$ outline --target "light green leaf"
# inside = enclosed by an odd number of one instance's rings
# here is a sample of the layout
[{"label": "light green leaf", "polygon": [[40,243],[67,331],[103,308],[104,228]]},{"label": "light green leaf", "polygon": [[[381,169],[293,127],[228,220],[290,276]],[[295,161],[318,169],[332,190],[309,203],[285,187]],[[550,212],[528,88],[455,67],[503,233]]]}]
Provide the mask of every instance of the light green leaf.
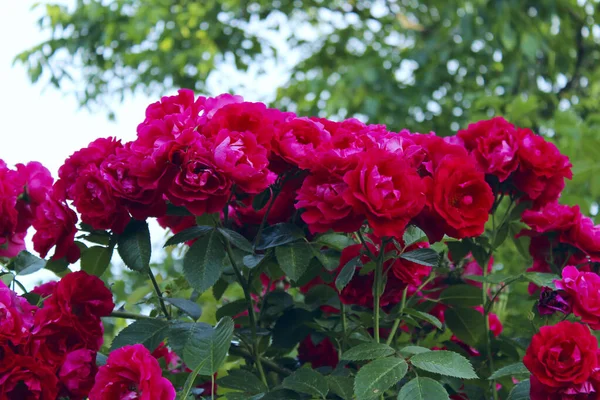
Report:
[{"label": "light green leaf", "polygon": [[415,367],[430,372],[446,376],[467,379],[476,379],[478,378],[469,360],[459,354],[449,351],[441,350],[439,351],[434,351],[426,352],[414,355],[411,359],[411,364]]},{"label": "light green leaf", "polygon": [[281,246],[275,248],[275,254],[278,264],[285,273],[288,278],[294,281],[298,281],[307,270],[311,260],[313,257],[313,253],[309,243],[303,242],[297,242],[299,243],[288,244]]},{"label": "light green leaf", "polygon": [[226,254],[222,243],[217,232],[214,229],[211,233],[201,238],[192,245],[184,256],[183,263],[183,269],[184,275],[192,287],[200,292],[204,292],[216,283],[220,277],[222,272],[224,258]]},{"label": "light green leaf", "polygon": [[417,377],[405,384],[402,388],[397,398],[399,400],[448,400],[449,396],[447,392],[439,382],[427,377]]},{"label": "light green leaf", "polygon": [[140,221],[132,219],[122,234],[118,235],[117,248],[120,255],[127,267],[137,272],[145,271],[149,266],[151,254],[151,242],[149,229],[146,221]]},{"label": "light green leaf", "polygon": [[405,246],[409,246],[416,243],[427,241],[427,237],[425,233],[419,228],[413,225],[409,225],[406,229],[403,235],[403,241]]},{"label": "light green leaf", "polygon": [[363,265],[359,256],[353,258],[349,261],[344,266],[338,275],[335,281],[335,286],[340,293],[351,280],[354,275],[357,266]]},{"label": "light green leaf", "polygon": [[507,400],[530,400],[530,380],[525,380],[520,382],[516,385],[513,388],[510,392]]},{"label": "light green leaf", "polygon": [[442,329],[442,324],[440,320],[431,314],[412,309],[408,308],[404,308],[403,313],[404,313],[419,319],[424,320],[430,323],[439,329]]},{"label": "light green leaf", "polygon": [[401,380],[405,375],[408,369],[408,366],[404,359],[392,357],[375,360],[364,366],[359,370],[356,376],[354,386],[354,390],[357,400],[369,400],[377,398],[392,386]]},{"label": "light green leaf", "polygon": [[418,346],[406,346],[399,351],[399,353],[406,357],[408,357],[425,352],[427,352],[432,351],[429,349],[424,347]]},{"label": "light green leaf", "polygon": [[36,272],[44,268],[46,264],[45,260],[42,259],[32,254],[25,250],[23,250],[10,262],[9,268],[15,271],[19,275],[28,275]]},{"label": "light green leaf", "polygon": [[530,372],[525,366],[522,362],[517,363],[505,366],[494,372],[488,379],[496,379],[501,378],[507,376],[514,376],[529,375]]},{"label": "light green leaf", "polygon": [[324,399],[327,395],[329,391],[329,385],[327,380],[324,376],[310,368],[305,367],[299,369],[289,376],[284,379],[282,383],[282,387],[291,390],[313,396],[319,397]]},{"label": "light green leaf", "polygon": [[346,235],[337,233],[326,233],[316,238],[316,242],[320,244],[336,250],[341,251],[345,248],[351,245],[356,244],[356,242]]},{"label": "light green leaf", "polygon": [[532,272],[527,272],[522,275],[526,280],[531,282],[541,287],[548,287],[553,289],[557,289],[554,283],[554,280],[559,280],[561,279],[558,275],[550,273]]},{"label": "light green leaf", "polygon": [[363,343],[349,349],[342,354],[342,360],[355,361],[372,360],[374,359],[386,357],[395,353],[395,350],[387,344],[381,343],[367,342],[369,343]]},{"label": "light green leaf", "polygon": [[135,321],[123,329],[114,339],[111,346],[111,352],[126,345],[138,344],[139,343],[144,345],[150,352],[154,351],[165,338],[170,324],[167,321],[158,319],[141,319]]}]

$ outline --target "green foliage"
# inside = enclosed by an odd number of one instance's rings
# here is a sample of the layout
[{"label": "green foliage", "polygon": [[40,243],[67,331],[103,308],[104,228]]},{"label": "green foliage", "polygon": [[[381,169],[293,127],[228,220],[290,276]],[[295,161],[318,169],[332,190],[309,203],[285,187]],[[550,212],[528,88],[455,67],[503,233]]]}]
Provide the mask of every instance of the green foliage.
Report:
[{"label": "green foliage", "polygon": [[404,259],[421,265],[433,267],[437,267],[439,262],[439,257],[438,253],[434,250],[430,248],[423,248],[400,254],[400,257]]},{"label": "green foliage", "polygon": [[21,251],[7,266],[7,268],[14,271],[19,275],[28,275],[34,273],[38,271],[46,266],[46,262],[38,257],[32,254],[27,251]]},{"label": "green foliage", "polygon": [[529,400],[530,398],[529,394],[530,394],[530,380],[525,380],[518,383],[510,392],[507,400]]},{"label": "green foliage", "polygon": [[135,321],[129,325],[118,334],[112,342],[111,351],[127,345],[141,343],[151,351],[154,351],[167,335],[167,331],[170,327],[167,321],[156,319],[143,319]]},{"label": "green foliage", "polygon": [[117,245],[117,249],[119,254],[127,266],[131,269],[139,272],[147,270],[149,266],[151,254],[151,245],[150,234],[147,222],[132,219],[122,234],[118,236]]},{"label": "green foliage", "polygon": [[81,269],[89,274],[101,277],[109,266],[113,252],[113,248],[109,248],[101,246],[93,246],[83,250],[81,257]]},{"label": "green foliage", "polygon": [[228,372],[228,375],[218,380],[218,385],[226,388],[238,390],[250,395],[254,395],[268,391],[268,389],[260,380],[257,376],[247,370],[239,369],[235,369]]},{"label": "green foliage", "polygon": [[501,378],[507,376],[525,376],[530,374],[529,370],[526,368],[522,362],[512,364],[501,368],[493,373],[488,379],[496,379]]},{"label": "green foliage", "polygon": [[278,263],[281,268],[290,279],[297,282],[304,274],[308,270],[309,264],[313,256],[312,250],[309,244],[304,242],[297,242],[299,243],[288,244],[276,247],[275,250],[275,255]]},{"label": "green foliage", "polygon": [[329,391],[329,386],[328,382],[324,376],[310,368],[300,368],[291,375],[285,378],[282,383],[282,387],[291,390],[301,393],[303,393],[325,399]]},{"label": "green foliage", "polygon": [[226,255],[219,234],[216,230],[212,230],[210,233],[198,239],[189,249],[185,255],[183,262],[183,268],[184,274],[189,283],[192,287],[200,292],[206,291],[216,283],[222,274],[223,264]]},{"label": "green foliage", "polygon": [[362,367],[357,373],[354,385],[355,396],[359,400],[367,400],[377,398],[393,385],[402,379],[408,370],[408,366],[404,359],[392,357],[388,358],[378,359],[371,362]]},{"label": "green foliage", "polygon": [[342,360],[354,361],[358,361],[371,360],[388,356],[394,354],[395,350],[391,347],[386,344],[380,343],[363,343],[351,348],[342,354]]},{"label": "green foliage", "polygon": [[403,386],[398,395],[398,400],[448,400],[449,398],[448,393],[440,383],[428,377],[416,377]]},{"label": "green foliage", "polygon": [[413,356],[410,360],[413,366],[422,370],[445,376],[467,379],[477,379],[477,375],[474,371],[473,367],[467,359],[459,354],[450,351],[441,350],[437,351],[433,351],[420,353]]}]

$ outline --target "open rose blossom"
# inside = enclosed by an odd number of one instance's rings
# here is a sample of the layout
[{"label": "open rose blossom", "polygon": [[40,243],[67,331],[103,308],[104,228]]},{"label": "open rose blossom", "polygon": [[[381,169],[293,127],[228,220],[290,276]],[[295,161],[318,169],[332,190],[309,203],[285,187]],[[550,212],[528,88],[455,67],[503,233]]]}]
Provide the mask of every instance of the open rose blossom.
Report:
[{"label": "open rose blossom", "polygon": [[144,346],[139,344],[125,346],[110,353],[105,366],[100,367],[93,387],[89,395],[89,400],[127,400],[131,399],[148,400],[174,400],[176,396],[175,388],[166,378],[162,377],[162,371],[158,362]]},{"label": "open rose blossom", "polygon": [[328,367],[335,368],[339,362],[338,353],[331,340],[327,337],[323,338],[317,343],[314,342],[312,336],[308,335],[300,344],[298,350],[298,358],[301,363],[311,363],[312,368]]},{"label": "open rose blossom", "polygon": [[49,368],[46,364],[30,356],[16,354],[12,354],[8,351],[4,351],[4,357],[0,359],[0,399],[5,400],[55,400],[58,398],[59,390],[58,380],[53,370]]},{"label": "open rose blossom", "polygon": [[593,330],[600,330],[600,276],[595,273],[578,271],[576,267],[572,266],[566,266],[562,272],[562,280],[555,281],[557,289],[564,291],[572,301],[572,309],[574,314],[582,319],[580,320],[589,325]]},{"label": "open rose blossom", "polygon": [[541,384],[550,388],[565,388],[580,385],[587,381],[597,366],[597,357],[598,345],[597,340],[585,325],[564,321],[552,326],[542,326],[537,334],[533,338],[522,361],[534,377]]}]

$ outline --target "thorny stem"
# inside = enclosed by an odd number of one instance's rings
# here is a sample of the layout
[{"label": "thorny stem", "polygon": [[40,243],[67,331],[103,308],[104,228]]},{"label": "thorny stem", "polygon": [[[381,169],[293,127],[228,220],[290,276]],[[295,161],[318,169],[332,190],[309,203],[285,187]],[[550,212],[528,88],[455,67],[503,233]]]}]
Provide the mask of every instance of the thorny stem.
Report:
[{"label": "thorny stem", "polygon": [[158,297],[159,303],[160,303],[161,309],[167,320],[170,320],[171,318],[163,298],[162,292],[159,287],[155,277],[151,269],[152,268],[148,268],[148,274],[152,282],[155,291]]}]

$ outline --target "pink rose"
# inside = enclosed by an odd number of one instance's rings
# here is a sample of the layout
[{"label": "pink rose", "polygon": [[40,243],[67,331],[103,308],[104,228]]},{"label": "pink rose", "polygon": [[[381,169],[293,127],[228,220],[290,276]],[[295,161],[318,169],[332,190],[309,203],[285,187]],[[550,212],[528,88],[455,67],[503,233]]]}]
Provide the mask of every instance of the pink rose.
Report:
[{"label": "pink rose", "polygon": [[2,342],[9,342],[16,346],[26,341],[29,336],[29,331],[33,324],[34,315],[38,308],[31,305],[23,298],[19,297],[2,282],[0,280],[0,338]]},{"label": "pink rose", "polygon": [[55,307],[65,314],[70,314],[78,317],[82,319],[93,317],[104,317],[109,315],[113,310],[115,305],[112,299],[112,295],[110,291],[100,279],[83,271],[78,271],[67,274],[58,282],[52,295],[44,302],[44,308],[49,307]]},{"label": "pink rose", "polygon": [[393,153],[378,149],[373,149],[361,154],[358,166],[344,175],[344,182],[348,185],[348,189],[344,193],[344,199],[354,207],[356,213],[366,215],[375,235],[380,237],[389,236],[396,236],[402,233],[408,222],[420,212],[425,202],[425,186],[415,170],[410,167],[405,160]]},{"label": "pink rose", "polygon": [[329,148],[331,136],[329,132],[327,132],[322,124],[307,118],[299,117],[291,120],[279,127],[274,142],[274,151],[286,161],[303,169],[310,169],[317,152],[323,151]]},{"label": "pink rose", "polygon": [[574,227],[570,232],[567,242],[578,248],[584,253],[590,257],[592,262],[600,262],[600,225],[594,225],[593,220],[588,217],[582,216],[576,223]]},{"label": "pink rose", "polygon": [[584,272],[578,271],[576,267],[568,266],[562,270],[562,280],[555,281],[557,289],[565,291],[572,300],[573,313],[580,318],[582,322],[587,323],[593,330],[600,330],[600,276],[592,272]]},{"label": "pink rose", "polygon": [[485,173],[497,176],[500,182],[506,181],[510,174],[516,170],[519,164],[519,160],[516,156],[519,146],[516,134],[516,130],[515,126],[509,123],[502,117],[496,117],[491,119],[477,122],[469,125],[467,129],[458,131],[457,136],[464,141],[465,146],[475,158]]},{"label": "pink rose", "polygon": [[65,394],[71,400],[80,400],[86,398],[90,391],[94,383],[94,379],[97,371],[96,362],[96,352],[86,349],[80,349],[68,353],[58,373],[58,377],[66,392]]},{"label": "pink rose", "polygon": [[14,233],[6,237],[0,237],[0,257],[4,257],[11,258],[17,256],[20,252],[26,248],[25,242],[26,232],[22,232],[18,233]]},{"label": "pink rose", "polygon": [[158,362],[142,344],[130,345],[111,352],[108,357],[106,365],[100,367],[93,387],[89,395],[89,400],[124,400],[134,398],[141,400],[174,400],[176,396],[175,388],[166,378],[162,377],[162,371]]},{"label": "pink rose", "polygon": [[320,233],[325,232],[331,229],[338,232],[353,232],[359,229],[363,222],[364,217],[355,213],[353,207],[344,200],[344,194],[348,189],[348,185],[342,180],[334,175],[330,175],[326,173],[320,173],[308,176],[304,181],[301,188],[297,193],[295,209],[303,209],[301,216],[303,220],[307,223],[311,233]]}]

